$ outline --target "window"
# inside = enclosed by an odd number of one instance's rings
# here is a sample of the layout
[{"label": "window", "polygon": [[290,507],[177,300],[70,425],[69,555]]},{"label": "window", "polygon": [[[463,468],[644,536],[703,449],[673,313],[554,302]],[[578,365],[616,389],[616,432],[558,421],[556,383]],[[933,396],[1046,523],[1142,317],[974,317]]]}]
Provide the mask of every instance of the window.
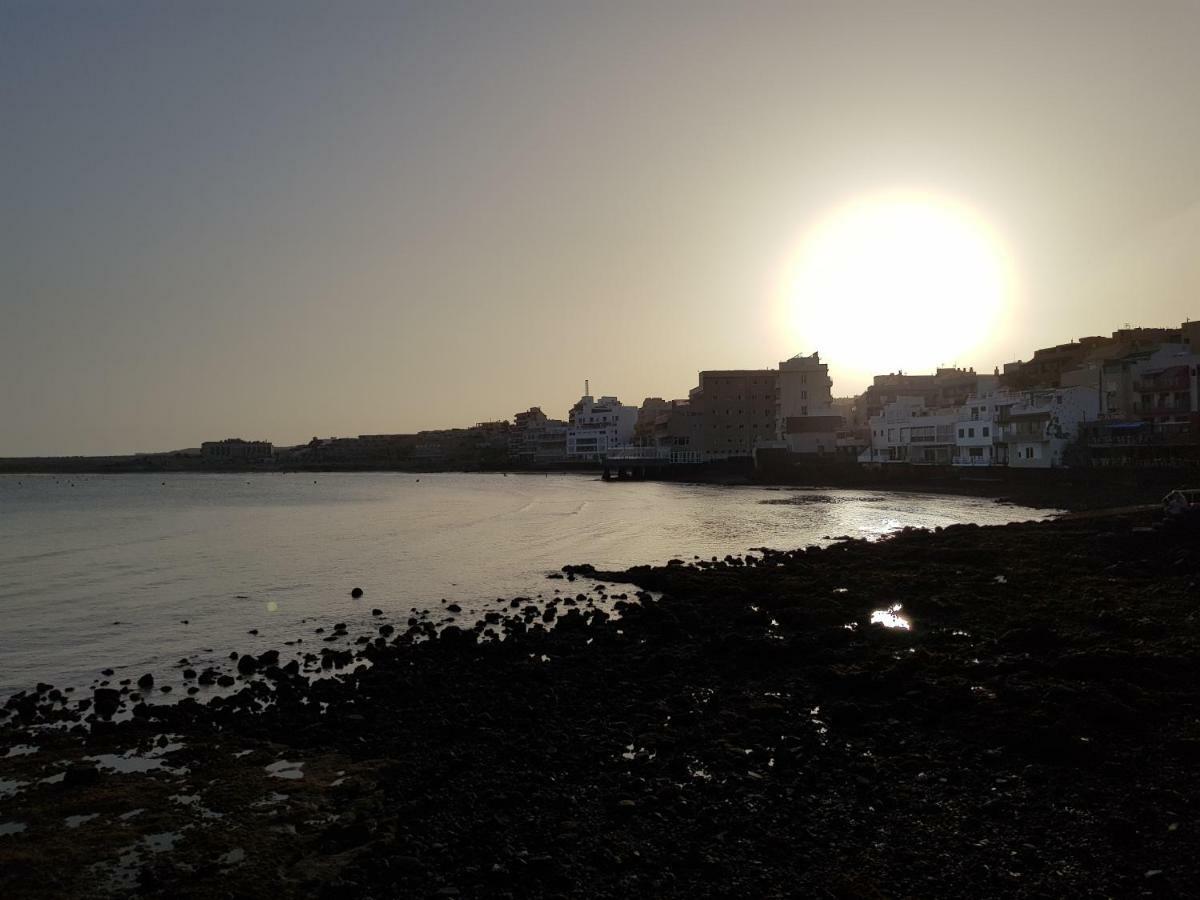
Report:
[{"label": "window", "polygon": [[806,401],[807,397],[807,391],[801,391],[801,399]]},{"label": "window", "polygon": [[975,437],[975,430],[973,427],[969,428],[968,429],[968,437],[971,438]]},{"label": "window", "polygon": [[802,406],[801,409],[801,415],[803,416],[807,416],[808,414],[808,407],[806,406]]},{"label": "window", "polygon": [[958,437],[962,439],[965,435],[965,433],[964,429],[960,428],[958,430]]},{"label": "window", "polygon": [[969,456],[972,458],[982,458],[983,454],[983,448],[977,447],[970,447],[969,450]]},{"label": "window", "polygon": [[990,437],[990,431],[989,427],[982,427],[982,437]]}]

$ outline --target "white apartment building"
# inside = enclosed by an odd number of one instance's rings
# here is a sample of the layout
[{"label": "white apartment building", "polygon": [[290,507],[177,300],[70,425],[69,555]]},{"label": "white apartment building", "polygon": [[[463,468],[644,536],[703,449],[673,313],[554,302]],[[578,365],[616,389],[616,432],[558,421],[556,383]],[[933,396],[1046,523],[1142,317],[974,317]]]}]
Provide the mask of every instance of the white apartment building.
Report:
[{"label": "white apartment building", "polygon": [[629,444],[632,439],[638,415],[638,407],[621,404],[617,397],[605,396],[596,400],[590,395],[585,395],[571,408],[566,433],[566,453],[569,458],[593,461],[602,461],[610,449]]},{"label": "white apartment building", "polygon": [[955,428],[955,450],[952,463],[957,466],[982,466],[1003,465],[1007,463],[1006,445],[999,442],[1000,432],[999,420],[1002,410],[1015,403],[1015,398],[997,388],[997,379],[985,377],[980,377],[979,390],[969,398],[960,409]]},{"label": "white apartment building", "polygon": [[1097,389],[1089,385],[1024,392],[1013,396],[1013,402],[998,416],[1001,429],[1000,440],[1007,446],[1007,464],[1012,467],[1027,468],[1049,468],[1064,465],[1063,452],[1076,437],[1081,423],[1097,419],[1100,408],[1100,397]]},{"label": "white apartment building", "polygon": [[924,465],[950,465],[955,449],[955,429],[959,416],[958,409],[927,409],[922,397],[901,397],[884,405],[882,413],[869,419],[871,445],[858,456],[859,463],[874,464],[905,463]]}]

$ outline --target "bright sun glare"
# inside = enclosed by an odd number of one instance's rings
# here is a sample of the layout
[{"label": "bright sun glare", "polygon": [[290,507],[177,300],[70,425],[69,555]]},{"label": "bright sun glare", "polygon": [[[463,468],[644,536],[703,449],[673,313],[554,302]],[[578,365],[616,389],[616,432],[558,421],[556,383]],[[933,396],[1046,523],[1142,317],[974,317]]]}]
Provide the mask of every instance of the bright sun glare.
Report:
[{"label": "bright sun glare", "polygon": [[900,370],[932,370],[935,365],[974,362],[963,357],[993,334],[1000,318],[1012,302],[1014,277],[1008,254],[991,228],[966,206],[931,193],[904,191],[866,197],[837,208],[807,233],[788,261],[781,286],[781,308],[794,345],[803,351],[819,350],[838,371],[864,376]]}]

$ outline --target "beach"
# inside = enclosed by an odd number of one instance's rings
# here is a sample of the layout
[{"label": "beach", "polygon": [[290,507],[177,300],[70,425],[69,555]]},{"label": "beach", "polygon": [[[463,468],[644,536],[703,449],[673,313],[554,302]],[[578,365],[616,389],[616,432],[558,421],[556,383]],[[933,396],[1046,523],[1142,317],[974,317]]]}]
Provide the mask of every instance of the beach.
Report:
[{"label": "beach", "polygon": [[91,896],[135,890],[146,896],[687,896],[785,897],[1191,895],[1197,883],[1197,761],[1200,757],[1196,532],[1142,512],[1000,526],[907,530],[889,538],[598,573],[581,561],[546,581],[559,592],[545,601],[499,599],[475,626],[439,624],[436,614],[349,632],[322,645],[311,664],[329,676],[312,681],[269,654],[229,660],[222,670],[237,692],[206,704],[122,700],[131,714],[85,723],[47,691],[10,700],[0,733],[0,784],[20,783],[3,801],[0,876],[6,896]]}]

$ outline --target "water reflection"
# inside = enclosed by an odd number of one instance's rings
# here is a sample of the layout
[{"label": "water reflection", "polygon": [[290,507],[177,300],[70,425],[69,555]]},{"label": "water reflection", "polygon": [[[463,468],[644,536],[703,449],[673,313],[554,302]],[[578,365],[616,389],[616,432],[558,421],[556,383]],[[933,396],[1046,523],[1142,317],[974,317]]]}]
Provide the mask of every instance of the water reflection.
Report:
[{"label": "water reflection", "polygon": [[[653,482],[605,483],[586,476],[535,477],[456,474],[423,475],[420,483],[388,473],[362,473],[309,479],[288,475],[173,475],[164,494],[160,476],[105,476],[86,478],[69,492],[52,478],[0,479],[0,602],[6,613],[0,697],[39,681],[85,685],[105,667],[129,666],[134,673],[183,657],[209,666],[228,648],[255,653],[307,635],[306,621],[367,621],[375,604],[392,616],[413,608],[441,610],[440,598],[455,598],[469,615],[499,596],[533,596],[547,587],[543,576],[569,562],[590,562],[601,568],[741,554],[751,547],[786,549],[832,541],[825,535],[883,536],[903,527],[936,527],[971,521],[985,526],[1043,514],[976,498],[859,491],[801,491]],[[369,604],[349,597],[355,584],[365,589]]]},{"label": "water reflection", "polygon": [[902,604],[896,603],[886,609],[872,611],[870,622],[874,624],[880,624],[887,628],[895,628],[907,630],[911,629],[911,622],[898,614],[902,608]]}]

